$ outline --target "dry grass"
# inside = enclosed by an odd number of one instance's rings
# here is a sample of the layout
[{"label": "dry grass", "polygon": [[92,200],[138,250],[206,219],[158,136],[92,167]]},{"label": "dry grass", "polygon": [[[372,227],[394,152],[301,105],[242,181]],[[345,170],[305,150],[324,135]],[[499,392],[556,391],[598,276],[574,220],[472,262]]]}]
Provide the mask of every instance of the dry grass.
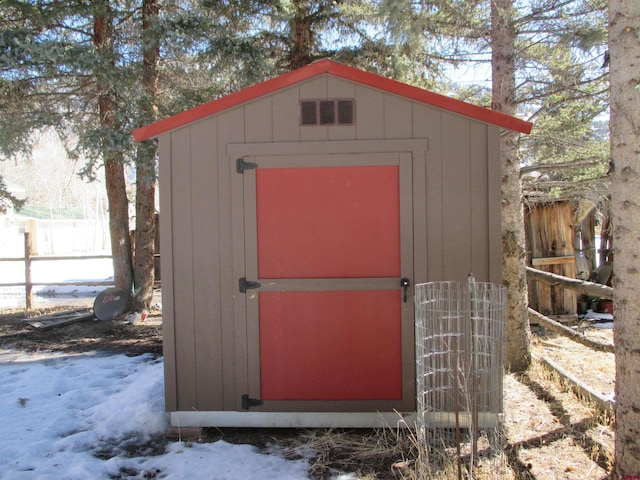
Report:
[{"label": "dry grass", "polygon": [[[533,353],[540,357],[546,356],[579,378],[587,381],[590,386],[606,396],[613,397],[615,373],[615,355],[611,353],[600,352],[592,350],[565,337],[549,334],[542,338],[538,338],[533,345]],[[612,343],[612,330],[600,330],[591,328],[584,330],[584,334],[593,339],[603,342]]]},{"label": "dry grass", "polygon": [[[460,466],[461,478],[483,480],[507,480],[534,479],[538,480],[575,479],[608,479],[613,461],[613,433],[611,419],[602,414],[594,405],[577,397],[559,376],[535,362],[525,374],[506,376],[504,390],[505,408],[503,448],[490,452],[486,449],[472,468],[469,464],[469,445],[463,445]],[[377,430],[311,430],[297,437],[295,449],[308,448],[313,451],[311,474],[312,479],[388,480],[458,479],[459,466],[455,447],[450,444],[437,448],[419,442],[413,429],[396,430],[381,429]],[[575,353],[574,349],[567,347],[564,362],[570,365]],[[582,377],[588,384],[592,379]]]},{"label": "dry grass", "polygon": [[414,445],[407,431],[387,429],[359,429],[355,430],[309,430],[298,438],[298,442],[317,453],[311,461],[310,476],[314,479],[324,479],[333,478],[340,473],[347,472],[354,474],[355,478],[364,480],[395,479],[401,478],[401,472],[411,467],[415,456]]},{"label": "dry grass", "polygon": [[604,479],[611,470],[613,449],[613,434],[609,420],[593,405],[581,400],[553,373],[535,363],[527,373],[518,376],[508,375],[505,385],[505,399],[506,425],[510,463],[520,473],[518,478],[527,478],[526,473],[535,479],[577,478]]},{"label": "dry grass", "polygon": [[[284,442],[280,439],[276,451],[290,458],[308,457],[310,464],[310,478],[326,480],[331,479],[378,480],[420,480],[457,478],[459,467],[454,449],[429,447],[418,440],[413,429],[406,428],[397,430],[388,428],[386,429],[327,430],[321,429],[307,430]],[[515,478],[509,470],[507,459],[502,451],[482,456],[471,468],[468,455],[464,455],[460,464],[462,478],[484,480],[507,480]],[[468,450],[468,444],[462,447]]]}]

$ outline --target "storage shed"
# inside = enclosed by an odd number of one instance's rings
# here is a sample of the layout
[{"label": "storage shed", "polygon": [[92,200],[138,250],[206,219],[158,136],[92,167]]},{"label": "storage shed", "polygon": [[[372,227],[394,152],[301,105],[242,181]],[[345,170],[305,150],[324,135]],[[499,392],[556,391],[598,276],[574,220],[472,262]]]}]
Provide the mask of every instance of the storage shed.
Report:
[{"label": "storage shed", "polygon": [[159,139],[163,317],[166,405],[173,426],[368,427],[395,422],[416,410],[413,285],[426,281],[464,280],[471,271],[478,281],[499,282],[501,265],[499,137],[503,128],[529,133],[531,123],[330,61],[323,60],[136,130],[135,140]]}]

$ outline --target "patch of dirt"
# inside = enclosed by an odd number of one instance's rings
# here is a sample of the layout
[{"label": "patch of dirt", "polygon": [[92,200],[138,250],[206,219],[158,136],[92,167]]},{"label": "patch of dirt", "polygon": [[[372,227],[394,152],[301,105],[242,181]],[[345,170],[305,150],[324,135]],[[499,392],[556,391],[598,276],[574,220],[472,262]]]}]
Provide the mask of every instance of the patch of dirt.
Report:
[{"label": "patch of dirt", "polygon": [[69,310],[72,308],[43,309],[26,312],[21,310],[0,311],[0,349],[31,352],[46,351],[62,351],[79,353],[90,351],[108,351],[133,355],[139,355],[145,353],[162,354],[162,320],[160,311],[151,311],[144,321],[134,326],[121,319],[110,321],[101,321],[95,318],[59,327],[43,330],[32,327],[21,320]]}]

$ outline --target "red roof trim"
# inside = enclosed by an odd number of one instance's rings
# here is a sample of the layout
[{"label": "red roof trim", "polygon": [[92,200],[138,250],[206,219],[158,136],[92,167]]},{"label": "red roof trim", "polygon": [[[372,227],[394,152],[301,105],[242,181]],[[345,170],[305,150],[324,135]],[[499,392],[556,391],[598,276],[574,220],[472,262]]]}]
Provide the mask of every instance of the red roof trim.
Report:
[{"label": "red roof trim", "polygon": [[423,103],[508,129],[528,134],[532,128],[532,123],[495,111],[428,91],[384,77],[341,64],[331,60],[321,60],[307,66],[198,106],[132,131],[135,141],[143,141],[211,115],[231,108],[322,74],[326,73]]}]

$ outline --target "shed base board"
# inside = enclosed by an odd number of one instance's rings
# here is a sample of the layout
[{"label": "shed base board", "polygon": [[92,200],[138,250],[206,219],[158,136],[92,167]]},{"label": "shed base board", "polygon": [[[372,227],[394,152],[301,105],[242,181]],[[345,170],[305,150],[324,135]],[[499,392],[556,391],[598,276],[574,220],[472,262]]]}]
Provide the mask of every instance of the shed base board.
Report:
[{"label": "shed base board", "polygon": [[329,428],[333,427],[348,428],[407,427],[415,427],[415,413],[381,412],[263,412],[208,411],[204,412],[190,411],[170,412],[171,426],[176,428],[189,427],[244,427],[267,428]]}]

